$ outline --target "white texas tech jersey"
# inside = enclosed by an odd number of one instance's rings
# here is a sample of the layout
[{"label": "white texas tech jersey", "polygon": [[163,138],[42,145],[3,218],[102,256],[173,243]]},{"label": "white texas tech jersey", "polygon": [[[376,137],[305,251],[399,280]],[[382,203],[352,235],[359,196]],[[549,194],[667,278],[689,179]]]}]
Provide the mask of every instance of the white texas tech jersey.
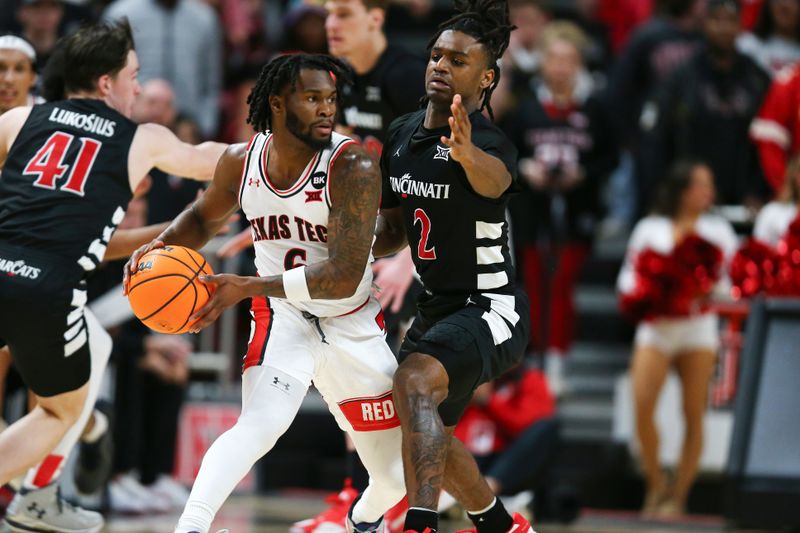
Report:
[{"label": "white texas tech jersey", "polygon": [[[271,182],[267,173],[267,163],[271,146],[272,132],[255,134],[248,146],[245,165],[240,187],[239,202],[250,224],[255,251],[255,265],[260,276],[280,275],[285,271],[301,265],[311,265],[328,259],[327,230],[331,204],[329,178],[333,162],[346,145],[354,143],[352,139],[334,132],[330,147],[318,152],[307,165],[299,179],[288,189],[280,190]],[[316,300],[305,302],[291,302],[299,309],[320,317],[336,316],[348,313],[366,302],[370,294],[372,279],[372,272],[369,264],[372,260],[371,254],[361,281],[354,295],[348,298],[337,300]]]}]

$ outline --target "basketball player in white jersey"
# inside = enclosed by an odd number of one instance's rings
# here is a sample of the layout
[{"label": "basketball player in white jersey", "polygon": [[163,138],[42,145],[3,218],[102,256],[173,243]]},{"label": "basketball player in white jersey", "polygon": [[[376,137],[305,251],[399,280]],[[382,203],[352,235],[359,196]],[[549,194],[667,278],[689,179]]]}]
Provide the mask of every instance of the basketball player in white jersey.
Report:
[{"label": "basketball player in white jersey", "polygon": [[201,248],[230,214],[241,206],[252,228],[258,278],[221,274],[202,278],[217,287],[211,301],[195,314],[194,332],[211,324],[223,310],[246,298],[253,298],[251,340],[243,363],[242,412],[235,426],[218,438],[207,452],[176,531],[206,533],[225,499],[258,459],[270,450],[291,424],[312,381],[322,395],[340,427],[351,435],[372,481],[351,508],[346,525],[352,531],[375,531],[380,527],[383,514],[405,495],[400,449],[399,423],[392,401],[392,378],[397,361],[385,342],[381,307],[371,294],[372,273],[369,265],[380,193],[379,167],[364,149],[350,139],[333,132],[339,94],[337,90],[352,74],[340,60],[322,55],[290,55],[277,58],[265,67],[248,100],[250,111],[248,121],[258,132],[247,145],[232,145],[220,159],[212,184],[193,206],[179,216],[157,240],[134,253],[125,269],[125,287],[136,272],[140,256],[150,249],[172,244]]},{"label": "basketball player in white jersey", "polygon": [[167,172],[207,180],[225,145],[214,143],[193,146],[182,143],[166,128],[152,124],[135,125],[129,118],[133,101],[138,92],[138,61],[128,23],[89,25],[66,38],[51,61],[57,66],[64,99],[40,105],[12,109],[0,116],[0,253],[6,264],[23,265],[25,273],[0,278],[0,336],[10,347],[15,366],[36,399],[36,408],[0,434],[0,485],[27,471],[25,482],[5,515],[6,524],[17,531],[68,531],[76,533],[100,530],[103,523],[101,515],[63,504],[57,495],[57,478],[66,457],[80,435],[92,411],[111,346],[110,339],[86,307],[85,280],[105,257],[119,254],[120,248],[130,250],[146,240],[140,231],[115,241],[111,238],[136,187],[154,166]]}]

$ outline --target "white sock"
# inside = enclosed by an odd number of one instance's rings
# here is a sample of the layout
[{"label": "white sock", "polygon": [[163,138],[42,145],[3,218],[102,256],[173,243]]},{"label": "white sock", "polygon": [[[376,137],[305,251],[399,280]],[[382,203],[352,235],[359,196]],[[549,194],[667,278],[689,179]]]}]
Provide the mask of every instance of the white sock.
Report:
[{"label": "white sock", "polygon": [[362,496],[353,508],[352,517],[353,524],[358,524],[363,522],[372,523],[377,522],[383,515],[387,509],[383,508],[377,508],[373,505],[370,504],[370,499],[365,498]]},{"label": "white sock", "polygon": [[456,499],[446,491],[441,491],[438,506],[438,512],[442,512],[446,511],[452,507],[457,503]]},{"label": "white sock", "polygon": [[109,427],[108,417],[102,412],[96,409],[93,412],[94,423],[92,428],[89,433],[83,435],[81,439],[83,442],[91,444],[96,442],[105,434]]},{"label": "white sock", "polygon": [[215,510],[210,506],[202,502],[189,500],[183,512],[175,529],[175,533],[189,533],[193,531],[201,533],[208,533],[215,515]]}]

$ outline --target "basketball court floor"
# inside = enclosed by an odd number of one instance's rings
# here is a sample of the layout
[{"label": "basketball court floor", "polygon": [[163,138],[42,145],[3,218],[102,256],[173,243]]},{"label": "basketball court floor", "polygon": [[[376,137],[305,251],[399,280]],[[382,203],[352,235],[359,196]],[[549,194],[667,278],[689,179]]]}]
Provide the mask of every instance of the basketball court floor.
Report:
[{"label": "basketball court floor", "polygon": [[[270,496],[238,496],[229,500],[215,522],[211,533],[224,528],[233,533],[288,533],[288,526],[299,519],[313,516],[326,506],[320,497],[304,495],[274,495]],[[634,513],[616,513],[586,510],[575,523],[568,526],[553,524],[535,524],[536,533],[745,533],[725,528],[722,520],[717,517],[696,517],[674,522],[643,521]],[[171,531],[177,519],[177,513],[139,517],[113,517],[109,519],[105,531],[109,533],[166,533]],[[441,532],[447,533],[472,527],[468,521],[442,523]],[[760,533],[755,530],[748,530],[747,533]]]}]

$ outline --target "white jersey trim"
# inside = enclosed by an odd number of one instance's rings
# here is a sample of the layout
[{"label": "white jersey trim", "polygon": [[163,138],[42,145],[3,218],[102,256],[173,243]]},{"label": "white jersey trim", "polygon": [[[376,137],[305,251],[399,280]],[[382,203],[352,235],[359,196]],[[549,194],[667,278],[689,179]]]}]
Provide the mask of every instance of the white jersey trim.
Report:
[{"label": "white jersey trim", "polygon": [[287,198],[296,194],[303,189],[319,165],[321,158],[322,151],[318,151],[307,165],[300,177],[290,188],[283,190],[278,188],[270,181],[267,170],[268,158],[268,152],[273,136],[271,132],[265,135],[267,136],[261,151],[260,162],[258,166],[263,181],[269,190],[277,196],[281,198]]},{"label": "white jersey trim", "polygon": [[255,133],[251,138],[247,145],[246,152],[246,156],[241,175],[240,180],[240,184],[238,198],[240,209],[241,207],[244,190],[245,182],[245,178],[248,172],[250,165],[252,151],[256,138],[261,134]]}]

